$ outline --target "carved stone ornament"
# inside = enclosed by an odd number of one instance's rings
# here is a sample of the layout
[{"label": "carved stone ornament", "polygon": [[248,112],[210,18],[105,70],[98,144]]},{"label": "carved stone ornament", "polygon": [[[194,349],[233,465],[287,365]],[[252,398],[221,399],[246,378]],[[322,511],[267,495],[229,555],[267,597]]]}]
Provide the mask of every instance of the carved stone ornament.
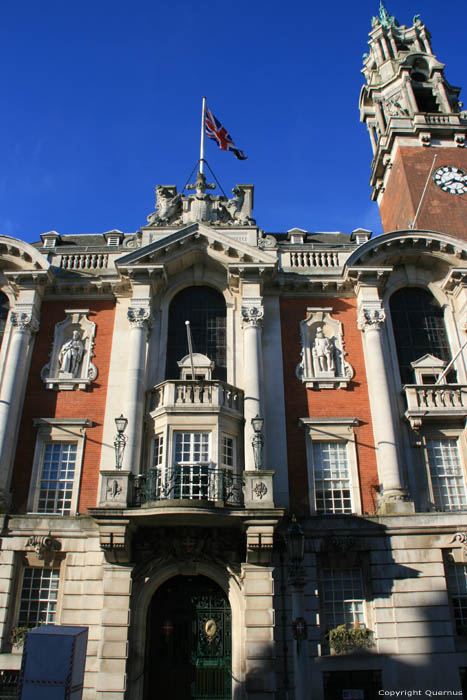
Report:
[{"label": "carved stone ornament", "polygon": [[242,303],[241,311],[243,326],[246,327],[261,327],[264,315],[264,310],[261,297],[256,299],[244,299]]},{"label": "carved stone ornament", "polygon": [[206,182],[206,176],[202,173],[198,172],[195,183],[187,185],[186,189],[195,193],[186,196],[182,193],[177,193],[176,186],[156,186],[156,209],[147,218],[149,226],[169,226],[199,222],[207,224],[246,226],[255,225],[255,221],[251,216],[253,205],[253,185],[237,185],[232,189],[233,199],[222,196],[209,195],[206,190],[213,190],[217,186]]},{"label": "carved stone ornament", "polygon": [[31,535],[28,539],[26,543],[25,549],[35,551],[39,559],[44,559],[47,553],[52,553],[60,550],[60,543],[52,537],[51,537],[50,533],[47,535]]},{"label": "carved stone ornament", "polygon": [[359,312],[358,325],[359,330],[367,331],[368,330],[380,330],[386,320],[386,315],[384,310],[379,306],[370,306],[366,307],[362,307]]},{"label": "carved stone ornament", "polygon": [[38,331],[39,327],[39,321],[32,312],[30,313],[23,311],[11,311],[10,318],[11,324],[17,331],[34,333]]},{"label": "carved stone ornament", "polygon": [[132,328],[137,327],[145,327],[149,328],[152,318],[151,314],[151,310],[146,306],[137,307],[132,305],[127,312],[127,317]]},{"label": "carved stone ornament", "polygon": [[461,544],[462,546],[463,554],[463,558],[465,562],[467,559],[467,533],[463,532],[458,532],[451,538],[451,543],[455,542]]},{"label": "carved stone ornament", "polygon": [[301,381],[305,383],[307,388],[320,389],[347,388],[354,374],[352,366],[345,360],[346,354],[344,344],[342,324],[331,316],[329,309],[308,308],[306,317],[300,324],[302,350],[301,351],[301,361],[297,368],[297,375]]},{"label": "carved stone ornament", "polygon": [[221,532],[214,529],[179,527],[181,528],[160,528],[140,531],[134,543],[135,558],[138,563],[135,572],[135,577],[149,577],[159,569],[162,562],[176,562],[181,565],[186,564],[194,565],[199,562],[217,563],[224,568],[227,564],[230,570],[240,575],[240,564],[245,558],[245,541],[241,533],[233,530],[225,530]]},{"label": "carved stone ornament", "polygon": [[385,100],[384,103],[384,107],[386,114],[389,118],[394,116],[398,117],[403,117],[408,115],[408,111],[403,105],[403,100],[402,93],[398,92]]},{"label": "carved stone ornament", "polygon": [[87,318],[89,309],[76,309],[65,311],[66,317],[64,321],[56,324],[52,350],[49,363],[42,368],[41,376],[48,389],[63,390],[85,389],[97,378],[98,372],[96,367],[92,362],[96,324]]}]

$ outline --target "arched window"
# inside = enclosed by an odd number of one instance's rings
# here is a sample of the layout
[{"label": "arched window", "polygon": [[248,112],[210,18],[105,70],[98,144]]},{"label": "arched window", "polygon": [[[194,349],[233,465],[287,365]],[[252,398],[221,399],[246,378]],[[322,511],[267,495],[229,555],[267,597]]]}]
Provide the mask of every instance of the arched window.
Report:
[{"label": "arched window", "polygon": [[390,308],[395,340],[402,383],[414,383],[414,375],[411,363],[428,353],[449,363],[451,356],[444,321],[443,311],[434,298],[428,291],[420,288],[403,288],[394,293],[390,300]]},{"label": "arched window", "polygon": [[0,348],[2,343],[2,342],[9,310],[9,302],[8,297],[4,294],[0,292]]},{"label": "arched window", "polygon": [[178,379],[180,375],[180,370],[177,364],[188,352],[187,335],[185,321],[190,321],[193,346],[193,351],[206,355],[216,363],[212,377],[226,381],[226,304],[222,294],[210,287],[204,286],[197,286],[184,289],[175,296],[170,304],[169,315],[166,368],[166,379]]}]

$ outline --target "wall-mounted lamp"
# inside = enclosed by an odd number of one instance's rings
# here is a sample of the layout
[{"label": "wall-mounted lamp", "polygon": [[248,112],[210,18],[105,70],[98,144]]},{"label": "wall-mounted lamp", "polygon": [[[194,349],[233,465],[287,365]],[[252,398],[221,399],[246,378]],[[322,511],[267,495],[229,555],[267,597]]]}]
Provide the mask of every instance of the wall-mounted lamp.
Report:
[{"label": "wall-mounted lamp", "polygon": [[126,428],[128,423],[128,419],[121,414],[119,418],[115,418],[115,422],[117,430],[117,434],[114,440],[114,444],[116,463],[116,469],[121,469],[122,467],[124,450],[127,442],[127,437],[123,434]]},{"label": "wall-mounted lamp", "polygon": [[253,453],[254,457],[255,467],[256,470],[262,470],[262,453],[263,449],[264,441],[262,430],[264,423],[264,419],[258,415],[254,418],[250,420],[254,431],[254,434],[252,440]]}]

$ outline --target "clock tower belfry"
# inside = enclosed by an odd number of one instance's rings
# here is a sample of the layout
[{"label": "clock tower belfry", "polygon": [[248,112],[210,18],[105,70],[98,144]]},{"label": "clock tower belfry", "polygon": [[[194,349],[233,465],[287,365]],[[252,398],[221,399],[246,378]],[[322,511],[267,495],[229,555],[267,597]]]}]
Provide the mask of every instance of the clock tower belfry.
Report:
[{"label": "clock tower belfry", "polygon": [[371,177],[372,197],[379,205],[384,232],[412,228],[434,230],[449,233],[467,240],[467,111],[463,111],[459,98],[460,88],[451,86],[444,76],[444,64],[440,63],[432,51],[429,32],[418,16],[414,17],[412,27],[400,26],[395,18],[388,13],[381,0],[378,17],[373,17],[369,43],[369,52],[365,54],[363,72],[366,82],[362,89],[360,99],[360,117],[367,125],[373,151],[372,172]]}]

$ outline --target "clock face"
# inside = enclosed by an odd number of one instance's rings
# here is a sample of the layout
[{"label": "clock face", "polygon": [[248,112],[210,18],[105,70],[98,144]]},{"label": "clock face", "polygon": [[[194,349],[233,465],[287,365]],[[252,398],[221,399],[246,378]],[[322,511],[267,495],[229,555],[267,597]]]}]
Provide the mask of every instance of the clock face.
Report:
[{"label": "clock face", "polygon": [[455,166],[446,165],[438,168],[434,173],[433,178],[436,185],[449,194],[459,194],[461,195],[467,193],[467,173],[463,170]]}]

